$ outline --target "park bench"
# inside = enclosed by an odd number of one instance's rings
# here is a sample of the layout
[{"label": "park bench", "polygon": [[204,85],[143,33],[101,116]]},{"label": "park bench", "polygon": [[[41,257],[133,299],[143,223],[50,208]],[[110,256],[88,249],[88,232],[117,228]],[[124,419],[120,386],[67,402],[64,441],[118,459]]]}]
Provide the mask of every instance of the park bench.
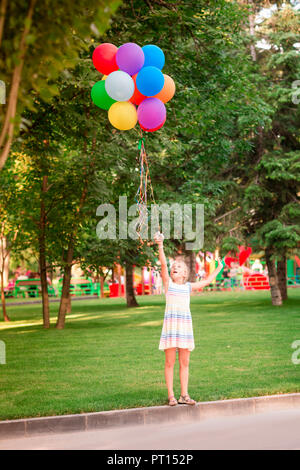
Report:
[{"label": "park bench", "polygon": [[[39,279],[25,279],[23,280],[17,280],[15,284],[15,286],[13,290],[13,296],[16,297],[21,296],[25,299],[26,295],[29,297],[38,297],[41,292],[41,280]],[[48,294],[51,296],[56,296],[56,292],[52,286],[48,284]]]},{"label": "park bench", "polygon": [[294,276],[289,276],[287,280],[287,283],[288,287],[300,287],[300,276],[298,275]]},{"label": "park bench", "polygon": [[[93,284],[91,279],[81,278],[72,278],[70,284],[70,295],[76,296],[89,295],[93,295],[94,291]],[[58,287],[58,291],[61,296],[62,291],[62,287],[63,283],[62,278],[59,282]]]}]

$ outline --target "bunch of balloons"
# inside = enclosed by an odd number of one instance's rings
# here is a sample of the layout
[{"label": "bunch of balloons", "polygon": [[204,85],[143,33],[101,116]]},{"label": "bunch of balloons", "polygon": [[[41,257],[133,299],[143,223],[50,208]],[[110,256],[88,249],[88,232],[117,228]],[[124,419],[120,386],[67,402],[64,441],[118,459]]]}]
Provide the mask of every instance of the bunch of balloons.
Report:
[{"label": "bunch of balloons", "polygon": [[143,130],[153,132],[161,128],[166,120],[166,109],[165,105],[175,94],[175,85],[173,79],[167,75],[162,73],[162,69],[165,63],[165,57],[163,52],[157,45],[148,45],[141,47],[134,43],[126,43],[118,48],[114,45],[109,43],[103,43],[95,48],[92,58],[95,68],[103,75],[102,80],[96,82],[91,91],[92,102],[99,107],[108,111],[108,119],[113,126],[120,130],[128,130],[134,128],[138,121]]}]

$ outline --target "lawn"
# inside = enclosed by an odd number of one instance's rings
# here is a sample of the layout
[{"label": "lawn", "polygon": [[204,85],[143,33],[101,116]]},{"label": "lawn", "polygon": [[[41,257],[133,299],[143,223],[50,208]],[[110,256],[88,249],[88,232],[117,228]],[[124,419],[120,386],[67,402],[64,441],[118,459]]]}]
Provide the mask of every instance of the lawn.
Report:
[{"label": "lawn", "polygon": [[[58,304],[51,303],[52,326],[51,330],[43,330],[41,319],[41,305],[8,306],[8,313],[12,321],[8,324],[0,321],[0,339],[6,343],[6,365],[0,365],[0,419],[4,419],[97,411],[166,404],[166,392],[164,380],[164,352],[157,350],[163,321],[164,301],[162,296],[138,297],[140,307],[127,310],[124,299],[85,300],[74,302],[72,312],[68,317],[65,329],[60,331],[54,329]],[[275,307],[271,305],[269,292],[214,293],[210,292],[192,297],[191,307],[196,348],[191,354],[189,394],[198,401],[213,400],[292,392],[300,392],[300,366],[292,363],[292,342],[300,339],[300,289],[289,289],[289,298],[282,307]],[[175,375],[175,393],[179,396],[180,390],[177,364]]]}]

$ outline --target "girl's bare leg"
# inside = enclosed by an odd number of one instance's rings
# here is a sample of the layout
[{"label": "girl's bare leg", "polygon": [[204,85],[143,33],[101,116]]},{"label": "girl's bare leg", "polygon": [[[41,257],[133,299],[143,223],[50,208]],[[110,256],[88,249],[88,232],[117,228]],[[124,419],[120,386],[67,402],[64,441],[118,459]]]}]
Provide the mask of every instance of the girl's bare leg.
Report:
[{"label": "girl's bare leg", "polygon": [[189,369],[189,365],[190,351],[187,349],[179,348],[179,363],[180,369],[179,369],[181,388],[181,395],[184,396],[188,394],[188,383]]},{"label": "girl's bare leg", "polygon": [[170,397],[174,395],[173,386],[173,382],[174,368],[176,357],[176,348],[167,348],[169,349],[165,349],[165,378],[168,391],[168,397]]}]

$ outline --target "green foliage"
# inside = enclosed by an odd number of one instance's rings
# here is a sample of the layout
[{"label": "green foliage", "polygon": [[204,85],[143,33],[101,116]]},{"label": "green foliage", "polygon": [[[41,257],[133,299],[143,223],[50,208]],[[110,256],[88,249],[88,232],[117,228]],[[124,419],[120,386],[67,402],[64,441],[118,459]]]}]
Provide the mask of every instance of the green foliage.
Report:
[{"label": "green foliage", "polygon": [[240,176],[243,183],[243,189],[237,197],[243,209],[243,215],[237,214],[241,221],[242,235],[246,236],[257,250],[267,248],[280,255],[293,252],[299,244],[300,221],[299,216],[300,192],[300,137],[299,133],[300,123],[300,116],[299,107],[292,102],[292,83],[299,78],[300,69],[299,52],[293,45],[299,41],[299,22],[300,14],[289,5],[285,5],[276,12],[268,19],[264,20],[256,31],[256,38],[266,40],[271,47],[267,50],[259,50],[256,65],[256,75],[260,76],[259,87],[261,99],[265,101],[267,108],[271,110],[269,126],[261,126],[256,137],[253,141],[253,148],[247,155],[247,162],[235,174]]},{"label": "green foliage", "polygon": [[224,237],[224,239],[222,241],[222,250],[224,253],[225,254],[230,251],[233,253],[237,252],[238,251],[238,247],[241,243],[242,242],[238,239],[234,237]]},{"label": "green foliage", "polygon": [[[110,17],[121,3],[117,0],[79,0],[75,2],[68,0],[62,2],[58,0],[46,0],[42,2],[36,1],[29,35],[26,40],[27,48],[24,67],[19,91],[18,110],[20,114],[25,109],[37,110],[38,103],[35,98],[40,97],[45,101],[49,102],[60,93],[55,82],[64,69],[76,66],[80,52],[85,46],[84,39],[91,36],[91,26],[94,33],[103,34],[109,23]],[[21,37],[25,26],[27,11],[30,3],[22,0],[9,1],[4,21],[4,32],[0,52],[1,79],[5,81],[8,93],[15,66],[20,62],[19,53]]]}]

